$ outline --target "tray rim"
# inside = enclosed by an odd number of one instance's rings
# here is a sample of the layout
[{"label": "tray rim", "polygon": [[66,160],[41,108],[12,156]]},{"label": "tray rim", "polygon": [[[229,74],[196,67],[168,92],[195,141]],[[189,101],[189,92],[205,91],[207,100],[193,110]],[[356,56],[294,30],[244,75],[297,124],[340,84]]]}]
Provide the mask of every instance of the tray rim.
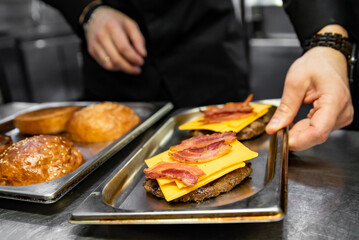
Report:
[{"label": "tray rim", "polygon": [[[161,211],[161,217],[156,219],[151,219],[146,215],[143,219],[124,218],[127,217],[136,215],[135,211],[122,212],[120,216],[116,214],[117,208],[112,207],[103,202],[101,198],[101,193],[109,182],[119,171],[125,167],[138,152],[142,149],[144,145],[150,141],[153,136],[147,138],[135,149],[128,156],[96,189],[72,212],[69,222],[76,224],[159,224],[179,224],[202,223],[237,223],[260,222],[268,222],[279,221],[283,219],[286,213],[287,193],[287,181],[288,159],[288,126],[272,136],[277,139],[280,135],[282,139],[282,146],[281,151],[277,151],[277,153],[283,156],[279,161],[276,156],[276,165],[279,170],[280,168],[280,174],[276,169],[276,176],[280,182],[280,197],[278,206],[274,207],[267,207],[268,215],[259,217],[254,214],[251,216],[233,216],[215,217],[209,218],[210,217],[173,218],[166,218],[166,215],[173,215],[176,210],[177,209],[169,211],[167,210]],[[175,111],[156,129],[155,133],[160,129],[174,117],[180,113],[198,111],[199,108],[185,109],[186,110],[180,109]],[[94,201],[99,204],[98,208],[105,211],[97,213],[95,209],[91,214],[86,214],[84,209]],[[259,194],[263,189],[258,192],[254,195]],[[232,216],[235,212],[231,211]],[[151,211],[156,213],[156,211]]]},{"label": "tray rim", "polygon": [[[6,186],[0,185],[0,198],[47,204],[55,203],[102,164],[119,151],[139,135],[145,131],[173,109],[173,104],[170,102],[117,102],[126,105],[132,105],[139,104],[150,105],[154,108],[154,112],[146,118],[137,126],[117,139],[91,158],[91,162],[86,164],[86,162],[74,171],[60,178],[46,182],[25,186]],[[10,131],[15,129],[12,122],[15,116],[27,112],[45,108],[71,105],[86,106],[97,103],[102,101],[64,101],[62,102],[46,102],[38,104],[12,114],[7,117],[0,119],[0,132],[2,133]],[[44,186],[48,184],[55,184],[55,187],[46,192],[33,194],[33,188]]]}]

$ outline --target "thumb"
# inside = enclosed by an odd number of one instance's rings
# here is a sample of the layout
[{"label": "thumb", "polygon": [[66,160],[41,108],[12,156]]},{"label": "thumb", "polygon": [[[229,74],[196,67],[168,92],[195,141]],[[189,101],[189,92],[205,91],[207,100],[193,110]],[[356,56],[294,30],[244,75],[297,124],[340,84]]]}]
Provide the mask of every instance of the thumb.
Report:
[{"label": "thumb", "polygon": [[[291,84],[290,81],[286,81],[280,104],[277,108],[266,128],[266,132],[269,134],[273,134],[279,130],[291,124],[296,116],[303,101],[305,93],[305,90],[298,81],[294,84]],[[291,81],[294,82],[296,81]]]}]

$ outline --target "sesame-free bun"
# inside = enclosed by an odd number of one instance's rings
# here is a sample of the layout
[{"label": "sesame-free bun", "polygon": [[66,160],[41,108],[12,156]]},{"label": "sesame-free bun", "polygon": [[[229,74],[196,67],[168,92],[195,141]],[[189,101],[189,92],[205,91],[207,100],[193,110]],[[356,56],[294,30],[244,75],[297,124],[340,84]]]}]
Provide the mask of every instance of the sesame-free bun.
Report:
[{"label": "sesame-free bun", "polygon": [[132,109],[124,105],[114,102],[103,102],[88,106],[76,112],[68,123],[67,131],[71,139],[78,142],[90,143],[93,142],[100,142],[113,140],[118,138],[128,131],[140,122],[140,119]]},{"label": "sesame-free bun", "polygon": [[16,116],[14,120],[14,125],[19,129],[22,134],[30,135],[41,134],[55,134],[60,133],[66,130],[66,126],[69,120],[75,112],[81,108],[80,106],[65,106],[59,107],[47,108],[29,112]]},{"label": "sesame-free bun", "polygon": [[49,135],[39,135],[24,139],[8,147],[0,156],[0,185],[16,186],[20,186],[40,183],[61,177],[73,171],[83,164],[85,161],[80,151],[74,147],[73,143],[64,137]]}]

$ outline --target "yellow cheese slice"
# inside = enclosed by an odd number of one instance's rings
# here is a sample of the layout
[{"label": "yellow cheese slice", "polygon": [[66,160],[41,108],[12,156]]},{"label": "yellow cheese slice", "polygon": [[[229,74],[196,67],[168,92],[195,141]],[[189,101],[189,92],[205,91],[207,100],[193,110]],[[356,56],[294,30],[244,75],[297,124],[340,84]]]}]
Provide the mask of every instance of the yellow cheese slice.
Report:
[{"label": "yellow cheese slice", "polygon": [[[175,181],[171,179],[157,179],[158,182],[167,201],[170,201],[198,188],[222,176],[229,172],[225,172],[231,167],[236,165],[236,168],[243,167],[243,161],[246,161],[258,156],[258,153],[252,151],[236,140],[231,144],[232,148],[229,153],[219,158],[209,162],[204,163],[192,164],[196,165],[204,171],[206,175],[199,178],[197,184],[193,186],[180,189],[177,185]],[[162,161],[167,162],[174,162],[167,153],[170,151],[166,151],[146,160],[145,161],[148,167],[151,167]],[[175,191],[170,186],[176,186],[177,191]],[[162,186],[164,187],[162,190]]]},{"label": "yellow cheese slice", "polygon": [[246,117],[236,120],[226,121],[218,123],[210,124],[204,124],[200,121],[204,118],[202,117],[198,118],[192,121],[185,123],[180,126],[179,127],[180,130],[197,130],[195,129],[202,130],[209,130],[217,132],[220,132],[233,131],[237,133],[250,124],[267,113],[269,109],[272,105],[266,104],[250,104],[253,108],[253,113]]},{"label": "yellow cheese slice", "polygon": [[166,200],[169,201],[173,200],[193,191],[217,179],[223,176],[228,173],[233,171],[239,168],[241,168],[245,166],[245,162],[241,162],[237,164],[236,164],[217,172],[217,173],[213,174],[198,182],[196,185],[188,187],[182,188],[178,188],[176,182],[174,182],[164,185],[160,185],[160,187],[164,195]]},{"label": "yellow cheese slice", "polygon": [[[244,162],[240,162],[240,163],[232,165],[227,168],[223,169],[208,176],[207,175],[198,182],[197,184],[202,184],[202,181],[206,183],[206,184],[217,179],[218,178],[232,171],[245,166],[245,164]],[[178,188],[181,189],[188,187],[187,185],[176,179],[175,182]]]}]

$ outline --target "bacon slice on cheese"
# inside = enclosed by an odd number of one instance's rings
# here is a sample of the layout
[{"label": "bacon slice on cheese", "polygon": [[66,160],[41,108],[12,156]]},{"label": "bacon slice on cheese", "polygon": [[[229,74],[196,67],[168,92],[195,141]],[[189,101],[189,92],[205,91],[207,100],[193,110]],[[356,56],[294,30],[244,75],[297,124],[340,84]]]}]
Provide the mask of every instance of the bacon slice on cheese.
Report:
[{"label": "bacon slice on cheese", "polygon": [[213,115],[205,115],[203,119],[199,121],[203,123],[203,124],[207,124],[218,123],[226,121],[238,120],[245,117],[249,116],[253,113],[251,112],[235,112],[231,113],[220,113]]},{"label": "bacon slice on cheese", "polygon": [[192,121],[183,124],[178,128],[181,130],[210,130],[216,132],[222,132],[220,133],[231,131],[237,133],[250,124],[267,113],[269,109],[272,105],[266,104],[256,104],[254,103],[250,105],[253,109],[252,113],[248,114],[240,119],[234,120],[225,121],[217,123],[212,123],[206,124],[203,122],[204,116],[198,118]]},{"label": "bacon slice on cheese", "polygon": [[[164,195],[166,200],[170,201],[177,198],[182,196],[216,179],[234,170],[245,166],[244,160],[245,161],[249,160],[258,156],[258,153],[252,151],[246,147],[241,143],[236,140],[230,144],[232,147],[229,153],[223,156],[208,162],[203,163],[185,164],[187,165],[196,166],[200,168],[205,174],[205,175],[199,177],[197,183],[192,186],[187,186],[180,182],[175,179],[165,178],[156,178]],[[177,162],[168,155],[169,151],[165,151],[149,159],[144,160],[149,168],[154,166],[160,162]]]},{"label": "bacon slice on cheese", "polygon": [[205,135],[193,137],[182,141],[180,145],[171,146],[170,149],[172,151],[178,151],[190,148],[194,148],[195,147],[199,148],[207,146],[212,143],[224,140],[223,141],[228,144],[236,140],[236,133],[231,131],[229,132],[221,133],[217,133],[209,135]]},{"label": "bacon slice on cheese", "polygon": [[187,186],[192,186],[196,184],[198,180],[198,177],[205,175],[205,174],[198,166],[181,163],[169,162],[160,162],[154,166],[150,168],[144,169],[144,171],[146,178],[155,179],[163,177],[166,177],[172,179],[178,179],[184,184]]},{"label": "bacon slice on cheese", "polygon": [[253,108],[250,105],[251,100],[252,102],[253,96],[251,93],[244,102],[231,102],[227,103],[222,106],[215,106],[215,105],[206,107],[206,110],[202,110],[200,111],[206,115],[204,116],[212,116],[217,114],[228,113],[233,113],[237,112],[248,113],[252,112]]},{"label": "bacon slice on cheese", "polygon": [[180,162],[189,163],[201,163],[210,161],[218,158],[223,156],[228,153],[231,149],[231,145],[227,144],[224,143],[224,140],[216,142],[215,142],[203,147],[195,148],[197,147],[191,148],[190,148],[175,152],[169,152],[169,155],[174,159]]}]

